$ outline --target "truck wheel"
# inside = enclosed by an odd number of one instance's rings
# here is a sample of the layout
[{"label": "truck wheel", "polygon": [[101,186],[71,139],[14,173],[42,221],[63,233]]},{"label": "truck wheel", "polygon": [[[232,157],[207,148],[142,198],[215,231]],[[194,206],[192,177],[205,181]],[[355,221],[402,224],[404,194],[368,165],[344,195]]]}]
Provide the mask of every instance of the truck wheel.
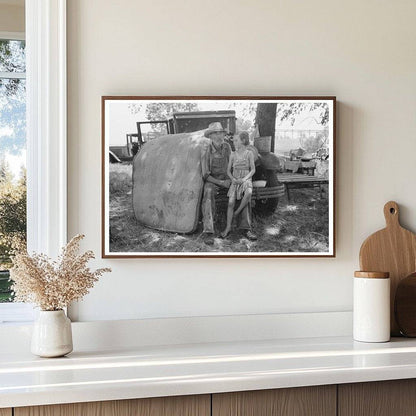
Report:
[{"label": "truck wheel", "polygon": [[[272,198],[260,200],[256,200],[256,205],[255,203],[254,211],[257,215],[262,216],[269,216],[273,214],[278,204],[279,198],[275,197],[277,198]],[[265,180],[267,180],[266,187],[273,187],[279,184],[277,176],[275,171],[265,170],[264,173]]]}]

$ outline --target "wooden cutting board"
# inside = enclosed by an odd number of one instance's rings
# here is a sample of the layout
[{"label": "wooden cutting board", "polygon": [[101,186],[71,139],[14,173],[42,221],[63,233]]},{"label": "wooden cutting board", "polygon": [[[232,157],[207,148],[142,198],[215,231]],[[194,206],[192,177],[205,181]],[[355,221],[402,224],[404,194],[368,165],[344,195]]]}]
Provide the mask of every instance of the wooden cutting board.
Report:
[{"label": "wooden cutting board", "polygon": [[384,214],[386,222],[386,228],[378,231],[367,238],[362,244],[359,257],[361,271],[381,271],[390,273],[391,287],[390,301],[391,310],[390,314],[391,318],[391,333],[394,337],[400,335],[400,331],[395,319],[394,310],[394,303],[397,286],[400,281],[416,270],[416,235],[402,227],[399,220],[399,207],[396,202],[390,201],[385,204],[384,209]]}]

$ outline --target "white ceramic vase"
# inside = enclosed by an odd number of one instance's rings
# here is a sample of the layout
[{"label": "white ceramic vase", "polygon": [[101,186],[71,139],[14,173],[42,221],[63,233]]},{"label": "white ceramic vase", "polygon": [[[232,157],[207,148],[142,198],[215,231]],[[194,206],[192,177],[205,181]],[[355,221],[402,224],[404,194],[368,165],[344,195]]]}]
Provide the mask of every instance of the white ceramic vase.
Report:
[{"label": "white ceramic vase", "polygon": [[31,352],[36,355],[49,358],[54,357],[60,357],[69,353],[73,350],[71,322],[62,309],[57,311],[40,311],[39,318],[35,321],[33,329],[31,348]]}]

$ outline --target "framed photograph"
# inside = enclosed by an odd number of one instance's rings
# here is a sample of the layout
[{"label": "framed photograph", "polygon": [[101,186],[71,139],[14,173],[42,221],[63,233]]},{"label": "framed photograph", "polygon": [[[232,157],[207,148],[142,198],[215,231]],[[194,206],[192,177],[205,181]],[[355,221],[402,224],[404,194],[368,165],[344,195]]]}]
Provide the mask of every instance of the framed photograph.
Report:
[{"label": "framed photograph", "polygon": [[336,97],[206,97],[106,96],[102,98],[102,256],[106,258],[139,257],[335,257],[335,137]]}]

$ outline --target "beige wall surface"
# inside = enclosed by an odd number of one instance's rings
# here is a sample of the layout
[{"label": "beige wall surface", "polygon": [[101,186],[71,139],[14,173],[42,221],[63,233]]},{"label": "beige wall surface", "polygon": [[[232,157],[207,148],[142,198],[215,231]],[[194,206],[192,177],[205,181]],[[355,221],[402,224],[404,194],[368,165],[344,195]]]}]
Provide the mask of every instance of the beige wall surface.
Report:
[{"label": "beige wall surface", "polygon": [[0,4],[0,32],[25,32],[25,12],[24,7],[4,4]]},{"label": "beige wall surface", "polygon": [[[129,0],[68,0],[68,80],[69,178],[68,213],[69,236],[81,232],[86,234],[85,246],[97,252],[96,266],[112,266],[113,273],[102,278],[90,295],[78,305],[78,319],[85,320],[232,314],[272,313],[352,310],[352,275],[358,264],[358,253],[361,242],[367,235],[384,226],[382,207],[387,200],[396,200],[401,206],[403,224],[416,232],[416,200],[414,167],[416,151],[416,26],[414,20],[416,5],[415,1],[355,0],[344,2],[329,0],[230,0],[226,2],[218,0],[137,1]],[[337,257],[333,259],[100,259],[100,168],[101,122],[99,98],[103,95],[336,95],[338,100],[337,134]]]}]

